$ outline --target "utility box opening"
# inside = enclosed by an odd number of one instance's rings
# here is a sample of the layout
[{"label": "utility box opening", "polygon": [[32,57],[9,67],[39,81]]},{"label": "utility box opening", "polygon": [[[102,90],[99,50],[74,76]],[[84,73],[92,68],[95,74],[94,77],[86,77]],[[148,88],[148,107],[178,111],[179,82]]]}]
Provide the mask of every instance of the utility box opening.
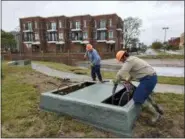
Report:
[{"label": "utility box opening", "polygon": [[119,91],[114,94],[114,98],[112,94],[109,98],[108,98],[102,102],[102,103],[114,105],[119,106],[123,106],[127,104],[133,97],[133,93],[135,90],[135,88],[133,88],[133,90],[129,92],[126,91],[126,88],[123,88],[123,89]]},{"label": "utility box opening", "polygon": [[73,84],[75,85],[66,86],[57,91],[53,92],[53,94],[64,95],[68,94],[81,89],[85,88],[94,84],[96,83],[93,82],[82,82],[84,83]]}]

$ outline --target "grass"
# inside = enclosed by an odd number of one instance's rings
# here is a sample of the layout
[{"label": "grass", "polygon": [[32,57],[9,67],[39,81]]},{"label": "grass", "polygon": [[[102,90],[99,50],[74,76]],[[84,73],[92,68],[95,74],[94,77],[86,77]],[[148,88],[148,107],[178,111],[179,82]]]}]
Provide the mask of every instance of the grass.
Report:
[{"label": "grass", "polygon": [[[68,116],[63,116],[52,113],[44,112],[39,110],[39,103],[40,93],[38,89],[33,86],[41,84],[33,84],[33,79],[28,79],[27,82],[22,82],[23,79],[28,78],[27,74],[30,73],[32,75],[37,73],[31,69],[30,66],[22,67],[13,66],[9,66],[5,63],[3,63],[2,66],[3,79],[2,80],[2,107],[1,111],[2,125],[2,138],[9,137],[30,137],[34,138],[41,137],[47,138],[68,137],[111,137],[110,133],[100,131],[92,127],[78,122]],[[177,126],[173,121],[179,116],[182,119],[184,111],[184,96],[179,94],[155,94],[154,97],[158,103],[162,105],[165,110],[165,118],[163,121],[162,126],[160,125],[152,127],[143,123],[145,121],[142,117],[138,120],[136,128],[135,136],[140,137],[144,136],[149,137],[151,135],[144,135],[154,130],[158,132],[163,132],[164,136],[179,137],[183,137],[181,132],[185,130],[179,129],[184,125],[181,125],[185,122],[179,122]],[[175,132],[177,131],[175,128],[178,128],[178,136],[172,131],[170,132],[169,130],[172,126]],[[173,124],[169,126],[169,122]],[[163,123],[166,122],[166,124]]]},{"label": "grass", "polygon": [[[90,75],[90,70],[88,69],[84,69],[71,66],[66,65],[64,64],[52,62],[44,62],[40,61],[36,61],[34,62],[39,63],[47,66],[54,69],[66,72],[72,72],[77,74]],[[170,77],[162,76],[158,76],[158,83],[165,84],[180,85],[184,85],[184,78],[182,77]],[[114,79],[116,75],[116,72],[114,72],[102,71],[102,74],[103,78],[112,79]]]}]

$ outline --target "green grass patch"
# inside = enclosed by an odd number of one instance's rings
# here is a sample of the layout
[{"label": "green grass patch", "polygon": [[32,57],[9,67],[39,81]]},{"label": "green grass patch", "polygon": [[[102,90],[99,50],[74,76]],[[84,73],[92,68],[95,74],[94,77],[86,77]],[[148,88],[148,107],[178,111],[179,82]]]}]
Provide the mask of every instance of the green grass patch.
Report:
[{"label": "green grass patch", "polygon": [[[39,61],[35,61],[35,63],[39,63],[54,69],[66,72],[72,72],[77,74],[88,75],[90,76],[90,69],[84,69],[76,67],[70,66],[64,64],[52,62],[45,62]],[[182,77],[170,77],[162,76],[158,76],[158,83],[165,84],[180,85],[184,85],[184,78]],[[108,71],[101,71],[102,73],[103,78],[110,79],[114,79],[116,75],[116,72]]]},{"label": "green grass patch", "polygon": [[[14,138],[23,137],[30,137],[34,138],[41,137],[47,138],[68,137],[111,137],[111,135],[106,132],[102,132],[90,126],[81,123],[76,121],[68,116],[64,116],[53,113],[44,112],[39,109],[39,105],[40,93],[34,86],[34,85],[28,82],[23,84],[21,80],[26,77],[25,74],[30,73],[34,74],[35,70],[34,72],[29,66],[22,67],[14,66],[7,66],[5,62],[2,65],[3,80],[2,78],[2,107],[1,111],[2,125],[2,137],[16,137]],[[172,122],[177,120],[176,116],[181,116],[181,121],[184,116],[182,116],[184,112],[184,95],[178,94],[154,94],[154,98],[158,104],[162,105],[165,111],[165,117],[163,121],[162,125],[151,127],[149,125],[145,125],[141,122],[146,122],[142,118],[136,122],[141,126],[136,126],[137,130],[137,137],[142,137],[138,133],[144,132],[148,133],[147,129],[153,130],[154,129],[163,133],[167,137],[167,133],[173,137],[177,137],[169,131],[170,127],[177,127],[181,132],[178,132],[178,137],[182,137],[180,133],[184,130],[179,127],[183,127],[183,125],[177,125]],[[185,122],[178,122],[181,124]],[[169,127],[166,126],[169,125]]]}]

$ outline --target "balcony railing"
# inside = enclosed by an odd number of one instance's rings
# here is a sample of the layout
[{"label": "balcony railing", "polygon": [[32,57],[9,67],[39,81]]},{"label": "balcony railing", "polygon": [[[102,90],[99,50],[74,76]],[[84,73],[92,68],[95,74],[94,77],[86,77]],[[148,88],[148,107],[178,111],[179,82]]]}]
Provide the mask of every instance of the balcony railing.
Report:
[{"label": "balcony railing", "polygon": [[23,32],[33,32],[33,29],[29,27],[25,27],[23,30]]}]

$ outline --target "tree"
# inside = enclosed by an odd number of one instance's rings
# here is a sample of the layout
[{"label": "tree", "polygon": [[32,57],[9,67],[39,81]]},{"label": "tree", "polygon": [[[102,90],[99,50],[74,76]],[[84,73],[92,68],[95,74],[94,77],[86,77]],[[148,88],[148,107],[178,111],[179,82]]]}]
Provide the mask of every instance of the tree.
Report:
[{"label": "tree", "polygon": [[152,43],[152,48],[155,49],[159,49],[163,48],[163,44],[160,42],[156,41]]},{"label": "tree", "polygon": [[124,31],[125,29],[124,34],[124,45],[126,50],[129,46],[129,43],[130,45],[132,39],[137,38],[138,38],[138,37],[140,33],[140,28],[142,24],[142,20],[138,18],[129,17],[125,19],[124,22]]},{"label": "tree", "polygon": [[15,48],[16,46],[16,41],[14,37],[11,33],[6,32],[2,30],[1,31],[1,45],[2,49],[8,50],[9,48],[11,50]]}]

